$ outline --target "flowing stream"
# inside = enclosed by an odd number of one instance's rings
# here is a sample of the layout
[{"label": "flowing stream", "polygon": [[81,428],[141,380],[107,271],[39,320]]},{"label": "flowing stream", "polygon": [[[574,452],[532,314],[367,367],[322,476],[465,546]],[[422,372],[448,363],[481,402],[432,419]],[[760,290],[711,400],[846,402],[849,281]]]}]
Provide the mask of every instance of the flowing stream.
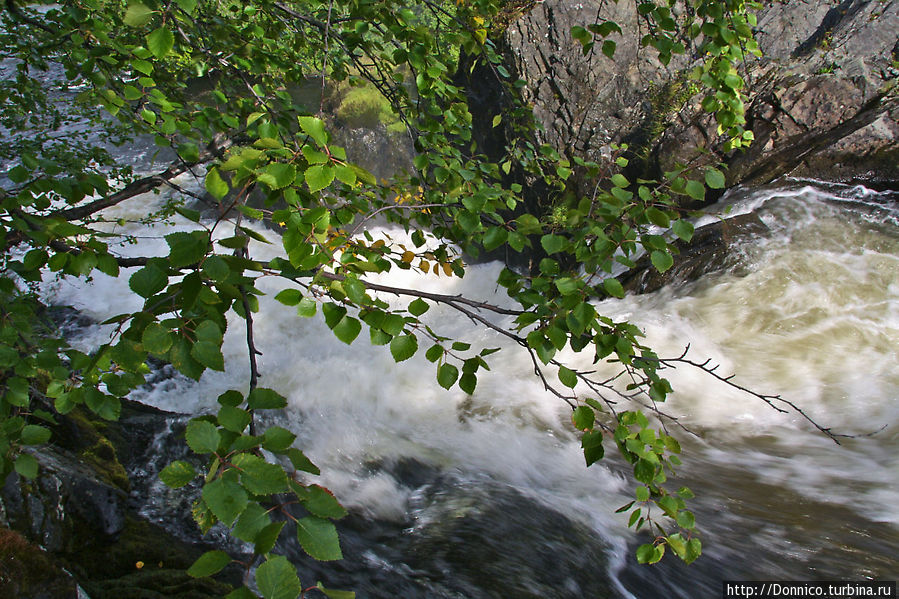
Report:
[{"label": "flowing stream", "polygon": [[[527,355],[448,310],[432,307],[428,320],[437,331],[485,347],[499,347],[473,396],[437,386],[434,366],[419,355],[396,366],[386,348],[371,346],[364,334],[349,347],[335,339],[319,318],[303,319],[270,298],[280,289],[275,281],[261,282],[267,294],[255,321],[263,383],[289,396],[289,408],[280,423],[298,432],[300,445],[323,472],[320,479],[352,512],[341,526],[345,561],[327,566],[302,559],[289,541],[279,549],[297,556],[302,581],[355,589],[360,597],[720,597],[722,580],[833,580],[896,579],[899,574],[899,316],[899,207],[894,196],[857,187],[789,182],[782,187],[729,193],[721,207],[731,214],[755,211],[771,232],[737,244],[726,270],[649,294],[601,303],[603,314],[637,321],[660,356],[678,357],[690,343],[690,356],[720,364],[720,372],[757,391],[781,394],[837,433],[860,436],[835,444],[795,413],[780,414],[754,397],[727,388],[700,371],[683,366],[667,374],[676,391],[667,408],[699,436],[679,432],[685,461],[674,484],[690,486],[698,496],[691,503],[704,546],[703,557],[689,567],[670,558],[653,567],[637,565],[632,552],[645,539],[626,528],[626,514],[613,513],[633,492],[622,461],[610,456],[587,470],[564,403],[541,390]],[[198,384],[176,375],[145,387],[134,398],[167,410],[193,414],[212,409],[221,390],[248,385],[248,370],[240,320],[234,320],[225,343],[227,374],[208,372]],[[116,281],[98,273],[87,286],[56,280],[45,287],[52,302],[71,305],[98,321],[137,306],[126,287],[127,275]],[[499,263],[471,266],[466,278],[431,278],[431,289],[503,303],[494,283]],[[166,251],[162,236],[172,228],[132,229],[142,238],[133,251]],[[108,339],[109,330],[95,325],[82,332],[78,342],[88,347]],[[165,521],[165,491],[160,487],[147,512]],[[116,208],[124,218],[146,210],[147,197]],[[412,275],[398,271],[385,280],[400,286],[419,285]],[[251,250],[258,258],[275,251],[276,243]],[[401,232],[377,229],[372,233],[400,237]]]}]

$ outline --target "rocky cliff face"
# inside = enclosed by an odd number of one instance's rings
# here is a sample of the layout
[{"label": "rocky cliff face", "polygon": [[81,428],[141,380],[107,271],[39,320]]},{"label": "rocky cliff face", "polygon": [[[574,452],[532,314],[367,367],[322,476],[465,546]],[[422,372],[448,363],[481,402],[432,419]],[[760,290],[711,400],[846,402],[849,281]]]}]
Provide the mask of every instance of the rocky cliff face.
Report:
[{"label": "rocky cliff face", "polygon": [[[768,1],[760,14],[756,35],[765,56],[748,64],[746,77],[750,97],[747,120],[757,139],[748,150],[723,154],[709,121],[698,108],[698,100],[682,73],[690,62],[683,56],[664,69],[648,52],[638,52],[639,29],[634,2],[608,2],[604,0],[544,0],[506,28],[503,41],[510,60],[529,85],[522,91],[545,129],[543,140],[562,150],[572,148],[599,160],[609,142],[628,142],[646,158],[642,165],[648,175],[692,159],[705,150],[729,165],[728,184],[759,184],[787,175],[839,180],[860,179],[892,186],[899,182],[899,98],[897,88],[899,49],[899,2],[892,0],[808,0]],[[615,37],[618,47],[613,61],[596,50],[586,56],[570,34],[571,26],[593,23],[599,18],[618,21],[625,33]]]}]

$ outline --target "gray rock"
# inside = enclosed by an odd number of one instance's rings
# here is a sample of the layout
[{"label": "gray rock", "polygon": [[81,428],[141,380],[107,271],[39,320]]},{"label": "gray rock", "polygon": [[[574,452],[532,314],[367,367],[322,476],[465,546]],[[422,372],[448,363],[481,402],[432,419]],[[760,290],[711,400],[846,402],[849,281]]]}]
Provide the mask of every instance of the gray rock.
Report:
[{"label": "gray rock", "polygon": [[[759,15],[757,38],[765,56],[747,63],[745,77],[750,97],[746,118],[757,139],[748,150],[723,153],[710,119],[699,110],[700,95],[692,97],[682,75],[690,60],[679,56],[666,69],[648,52],[637,52],[638,28],[634,2],[546,0],[512,23],[502,39],[511,63],[528,84],[523,92],[545,130],[538,137],[563,151],[572,148],[602,162],[605,147],[612,142],[629,142],[643,160],[641,174],[654,175],[679,163],[719,160],[729,165],[728,184],[763,184],[786,174],[836,180],[861,179],[889,184],[899,183],[899,98],[896,93],[899,19],[899,3],[868,0],[768,2]],[[586,56],[570,34],[572,25],[583,25],[607,18],[620,23],[625,35],[612,37],[619,43],[613,62],[596,49]]]}]

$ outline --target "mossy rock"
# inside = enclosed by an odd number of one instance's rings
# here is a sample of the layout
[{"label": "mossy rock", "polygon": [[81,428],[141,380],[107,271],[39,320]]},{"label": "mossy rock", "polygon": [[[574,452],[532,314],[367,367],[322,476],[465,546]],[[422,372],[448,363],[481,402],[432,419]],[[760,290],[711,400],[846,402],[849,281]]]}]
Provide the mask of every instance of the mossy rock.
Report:
[{"label": "mossy rock", "polygon": [[50,555],[15,532],[6,528],[0,528],[0,599],[72,599],[76,597],[77,589],[75,581],[70,575],[63,571]]},{"label": "mossy rock", "polygon": [[132,599],[217,599],[232,591],[231,587],[208,578],[200,579],[192,578],[182,570],[161,569],[146,567],[117,579],[88,583],[85,587],[92,599],[117,599],[125,597]]},{"label": "mossy rock", "polygon": [[108,423],[80,407],[59,418],[59,423],[54,429],[53,439],[56,444],[73,452],[89,466],[101,480],[126,492],[130,491],[130,482],[127,472],[118,458],[116,448],[107,436]]},{"label": "mossy rock", "polygon": [[335,110],[336,117],[350,127],[362,127],[373,128],[381,124],[388,126],[395,124],[398,120],[392,111],[389,101],[378,90],[371,86],[353,87],[340,93],[340,100]]},{"label": "mossy rock", "polygon": [[[98,539],[95,543],[87,543],[78,550],[66,554],[65,561],[92,599],[101,599],[174,597],[184,599],[220,597],[232,590],[232,586],[210,579],[192,579],[185,572],[208,548],[185,543],[157,525],[129,515],[121,532],[114,541]],[[240,579],[237,569],[226,570],[224,576],[234,584]]]}]

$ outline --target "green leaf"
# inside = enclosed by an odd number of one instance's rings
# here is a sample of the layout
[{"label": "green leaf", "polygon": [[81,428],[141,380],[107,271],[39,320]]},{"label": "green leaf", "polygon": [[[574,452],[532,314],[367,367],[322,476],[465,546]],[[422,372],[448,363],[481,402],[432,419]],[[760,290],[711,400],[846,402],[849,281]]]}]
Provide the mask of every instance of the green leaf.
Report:
[{"label": "green leaf", "polygon": [[287,429],[277,426],[272,426],[267,429],[263,435],[262,445],[264,449],[277,453],[285,452],[292,444],[296,440],[296,435]]},{"label": "green leaf", "polygon": [[656,466],[651,462],[641,458],[636,463],[634,466],[634,476],[636,480],[647,485],[652,483],[656,472]]},{"label": "green leaf", "polygon": [[320,469],[313,463],[309,460],[301,450],[294,448],[290,448],[287,453],[288,457],[295,468],[298,470],[310,473],[316,475],[320,475]]},{"label": "green leaf", "polygon": [[679,496],[685,499],[690,499],[696,496],[694,494],[689,488],[684,486],[679,489],[677,493]]},{"label": "green leaf", "polygon": [[486,233],[483,238],[483,245],[485,250],[492,251],[504,243],[505,243],[508,237],[508,231],[502,227],[491,227]]},{"label": "green leaf", "polygon": [[144,4],[136,2],[129,5],[124,16],[124,24],[134,27],[141,27],[147,24],[150,20],[155,12]]},{"label": "green leaf", "polygon": [[281,189],[293,183],[296,177],[296,167],[292,164],[274,162],[267,165],[261,175],[257,178],[260,182],[264,183],[273,190]]},{"label": "green leaf", "polygon": [[402,335],[393,338],[390,344],[390,351],[396,363],[400,362],[411,358],[416,352],[418,348],[418,343],[415,335]]},{"label": "green leaf", "polygon": [[435,344],[430,347],[427,351],[425,355],[426,359],[431,362],[435,362],[441,358],[444,354],[445,350],[441,345]]},{"label": "green leaf", "polygon": [[623,175],[619,173],[617,173],[611,177],[611,181],[614,186],[620,188],[627,188],[630,184],[629,180]]},{"label": "green leaf", "polygon": [[241,482],[246,490],[255,495],[268,495],[287,491],[287,478],[286,474],[281,466],[270,463],[259,457],[248,453],[241,453],[230,460],[241,472]]},{"label": "green leaf", "polygon": [[223,199],[229,191],[229,186],[221,177],[217,168],[214,167],[209,170],[205,178],[205,188],[212,196],[219,200]]},{"label": "green leaf", "polygon": [[278,555],[270,558],[257,568],[255,575],[256,584],[264,599],[296,599],[302,591],[302,587],[294,566],[283,556]]},{"label": "green leaf", "polygon": [[[558,376],[563,385],[570,388],[574,388],[577,384],[577,377],[575,373],[568,368],[564,366],[560,366]],[[590,428],[588,427],[577,427],[580,428]]]},{"label": "green leaf", "polygon": [[693,180],[689,180],[686,184],[686,193],[695,200],[702,201],[705,199],[705,186],[701,183],[697,181]]},{"label": "green leaf", "polygon": [[196,264],[204,257],[210,246],[210,241],[208,235],[204,232],[195,232],[191,233],[183,232],[177,232],[166,235],[165,239],[170,248],[169,259],[171,265],[176,267],[189,266]]},{"label": "green leaf", "polygon": [[678,557],[684,558],[686,551],[686,540],[678,533],[667,536],[666,539],[667,543]]},{"label": "green leaf", "polygon": [[560,252],[568,246],[568,239],[558,235],[552,234],[548,234],[541,237],[541,245],[548,254],[552,254]]},{"label": "green leaf", "polygon": [[327,144],[327,133],[325,129],[324,122],[320,119],[310,116],[300,116],[297,120],[302,130],[308,135],[321,147],[325,147]]},{"label": "green leaf", "polygon": [[339,544],[338,535],[334,524],[327,520],[314,516],[308,516],[297,521],[297,537],[304,551],[316,560],[323,561],[339,560],[343,557]]},{"label": "green leaf", "polygon": [[682,557],[683,561],[689,564],[696,560],[701,554],[701,541],[697,538],[691,538],[687,543],[684,556]]},{"label": "green leaf", "polygon": [[459,380],[459,387],[466,393],[470,395],[474,393],[477,385],[477,378],[475,374],[470,372],[463,372],[463,373]]},{"label": "green leaf", "polygon": [[169,54],[174,45],[174,35],[170,30],[163,26],[148,34],[146,38],[147,42],[147,47],[157,59],[162,59]]},{"label": "green leaf", "polygon": [[218,415],[218,421],[221,426],[227,430],[241,435],[250,423],[252,419],[252,415],[246,410],[231,406],[225,405],[220,408]]},{"label": "green leaf", "polygon": [[196,453],[201,454],[212,453],[216,451],[221,441],[220,433],[216,427],[210,422],[203,420],[191,420],[186,427],[185,435],[188,446]]},{"label": "green leaf", "polygon": [[339,503],[335,497],[327,490],[317,485],[310,485],[306,490],[306,495],[302,496],[298,495],[302,504],[308,511],[317,516],[324,518],[340,519],[347,515],[347,511]]},{"label": "green leaf", "polygon": [[192,465],[180,459],[169,464],[159,473],[159,477],[162,482],[171,488],[180,488],[191,482],[197,475]]},{"label": "green leaf", "polygon": [[257,387],[250,392],[247,400],[248,408],[252,410],[263,409],[281,409],[287,406],[287,401],[285,397],[270,389],[266,388]]},{"label": "green leaf", "polygon": [[145,60],[133,60],[131,64],[134,69],[145,75],[149,76],[153,72],[154,68],[153,63]]},{"label": "green leaf", "polygon": [[197,362],[206,367],[218,371],[225,371],[224,358],[219,343],[208,341],[198,341],[191,347],[190,354]]},{"label": "green leaf", "polygon": [[232,561],[230,556],[224,552],[217,549],[212,551],[208,551],[199,557],[187,570],[187,574],[195,578],[210,576],[219,572]]},{"label": "green leaf", "polygon": [[165,289],[168,283],[168,278],[166,274],[153,264],[148,264],[133,274],[129,279],[129,288],[143,298],[148,298]]},{"label": "green leaf", "polygon": [[21,434],[21,440],[23,444],[30,445],[37,445],[46,443],[51,437],[51,431],[43,426],[29,424],[23,427]]},{"label": "green leaf", "polygon": [[642,564],[652,563],[652,561],[655,555],[655,547],[650,544],[644,544],[639,546],[636,552],[637,561]]},{"label": "green leaf", "polygon": [[603,439],[601,430],[594,430],[583,433],[581,443],[587,468],[604,457]]},{"label": "green leaf", "polygon": [[677,237],[686,242],[689,242],[692,238],[694,231],[694,226],[691,222],[681,219],[672,222],[672,230]]},{"label": "green leaf", "polygon": [[660,227],[667,228],[670,224],[670,220],[669,216],[660,210],[654,207],[648,207],[645,213],[650,222]]},{"label": "green leaf", "polygon": [[266,509],[257,503],[249,503],[247,507],[239,517],[232,532],[232,535],[246,542],[255,542],[256,536],[265,528],[271,524],[271,520]]},{"label": "green leaf", "polygon": [[275,300],[287,306],[293,306],[299,304],[299,303],[303,297],[301,292],[296,289],[284,289],[275,296]]},{"label": "green leaf", "polygon": [[14,465],[14,468],[17,473],[23,477],[30,480],[36,478],[39,468],[38,462],[31,454],[25,453],[20,453],[16,458]]},{"label": "green leaf", "polygon": [[635,496],[638,501],[644,502],[649,500],[650,496],[650,491],[648,487],[641,485],[636,488],[635,492]]},{"label": "green leaf", "polygon": [[335,177],[335,173],[334,168],[328,165],[315,165],[310,167],[305,171],[304,176],[306,182],[309,188],[310,192],[316,192],[329,186],[333,181]]},{"label": "green leaf", "polygon": [[583,431],[592,429],[594,427],[595,419],[595,413],[590,407],[584,406],[579,406],[572,412],[572,421],[576,429]]},{"label": "green leaf", "polygon": [[186,339],[178,337],[175,341],[169,351],[169,360],[176,369],[183,374],[195,380],[199,380],[205,368],[194,359],[191,355],[191,345]]},{"label": "green leaf", "polygon": [[724,188],[726,183],[725,176],[720,170],[713,168],[708,168],[705,173],[705,182],[708,187],[714,189],[720,189]]},{"label": "green leaf", "polygon": [[227,262],[222,258],[213,254],[204,260],[202,270],[204,275],[210,279],[217,282],[222,282],[227,279],[231,272]]},{"label": "green leaf", "polygon": [[429,308],[429,304],[420,298],[417,298],[410,303],[408,307],[409,313],[416,317],[420,316],[426,312]]},{"label": "green leaf", "polygon": [[326,595],[330,599],[356,599],[356,594],[352,591],[348,591],[328,589],[326,588],[319,582],[316,588]]},{"label": "green leaf", "polygon": [[363,304],[368,303],[368,299],[366,295],[366,288],[364,283],[355,277],[347,276],[342,283],[342,288],[349,300],[357,304]]},{"label": "green leaf", "polygon": [[170,331],[165,327],[155,322],[149,324],[144,330],[141,340],[141,344],[144,350],[151,353],[159,355],[165,354],[171,347],[173,343],[173,337]]},{"label": "green leaf", "polygon": [[656,250],[651,253],[651,261],[654,266],[660,273],[664,273],[673,266],[674,260],[672,256],[667,252]]},{"label": "green leaf", "polygon": [[297,312],[299,316],[304,317],[313,317],[316,313],[317,307],[317,303],[312,299],[304,296],[297,306]]},{"label": "green leaf", "polygon": [[89,409],[101,417],[107,420],[117,420],[121,410],[121,405],[119,399],[111,396],[92,388],[88,390],[85,396],[85,403]]},{"label": "green leaf", "polygon": [[685,510],[683,510],[678,512],[676,521],[680,527],[687,529],[693,529],[695,526],[695,518],[692,512]]},{"label": "green leaf", "polygon": [[438,369],[437,380],[440,386],[448,390],[453,386],[458,377],[458,370],[453,364],[443,363]]},{"label": "green leaf", "polygon": [[611,296],[619,298],[623,298],[625,294],[622,284],[615,278],[608,278],[603,280],[603,286],[606,292]]},{"label": "green leaf", "polygon": [[605,40],[602,44],[601,49],[602,53],[609,58],[613,60],[617,46],[615,41],[611,40]]},{"label": "green leaf", "polygon": [[357,178],[356,172],[352,168],[345,165],[338,165],[333,168],[337,179],[346,184],[351,186],[355,185]]},{"label": "green leaf", "polygon": [[337,338],[347,344],[351,344],[361,331],[361,324],[358,319],[345,314],[336,324],[332,330]]},{"label": "green leaf", "polygon": [[230,527],[236,518],[244,511],[248,503],[248,495],[242,486],[236,482],[221,477],[203,486],[202,497],[206,504],[215,516],[226,526]]},{"label": "green leaf", "polygon": [[256,536],[254,542],[255,548],[255,552],[259,554],[267,554],[272,550],[286,522],[282,521],[272,523],[264,527]]},{"label": "green leaf", "polygon": [[193,13],[196,8],[197,4],[197,0],[175,0],[176,4],[184,11],[189,14],[193,14]]}]

